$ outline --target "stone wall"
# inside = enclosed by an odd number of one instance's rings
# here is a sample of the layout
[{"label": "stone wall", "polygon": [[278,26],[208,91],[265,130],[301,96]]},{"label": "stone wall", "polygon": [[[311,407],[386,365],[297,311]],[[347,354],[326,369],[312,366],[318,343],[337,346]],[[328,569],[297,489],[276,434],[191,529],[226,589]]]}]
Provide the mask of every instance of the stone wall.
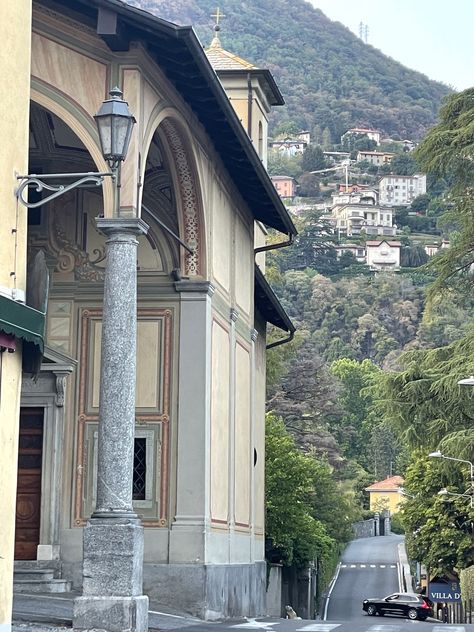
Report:
[{"label": "stone wall", "polygon": [[376,519],[370,519],[368,520],[360,521],[353,524],[352,527],[354,532],[355,538],[360,538],[373,537],[377,535],[376,524]]}]

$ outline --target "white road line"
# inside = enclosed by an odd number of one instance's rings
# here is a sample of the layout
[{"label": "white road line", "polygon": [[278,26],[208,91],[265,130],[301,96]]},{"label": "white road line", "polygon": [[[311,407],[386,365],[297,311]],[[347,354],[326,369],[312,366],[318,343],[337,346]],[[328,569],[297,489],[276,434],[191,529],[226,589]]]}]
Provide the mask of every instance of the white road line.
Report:
[{"label": "white road line", "polygon": [[341,565],[339,563],[334,577],[330,585],[323,612],[322,621],[326,621],[327,617],[327,613],[330,597],[340,572]]},{"label": "white road line", "polygon": [[360,567],[361,568],[366,568],[366,565],[365,564],[361,564]]},{"label": "white road line", "polygon": [[310,624],[296,630],[296,632],[330,632],[334,629],[341,626],[341,624]]},{"label": "white road line", "polygon": [[377,566],[375,564],[371,564],[370,567],[370,568],[374,568]]},{"label": "white road line", "polygon": [[[377,624],[379,625],[374,625],[370,626],[367,630],[367,632],[398,632],[403,629],[403,626],[399,625],[381,624]],[[420,623],[418,622],[413,622],[416,623]]]},{"label": "white road line", "polygon": [[351,568],[356,568],[356,565],[355,564],[351,564],[350,567]]},{"label": "white road line", "polygon": [[390,565],[390,568],[396,568],[396,565]]},{"label": "white road line", "polygon": [[443,626],[436,625],[432,628],[432,632],[465,632],[465,627],[463,626],[458,626],[446,625],[446,624]]},{"label": "white road line", "polygon": [[341,567],[341,568],[345,568],[348,566],[346,564],[342,564]]},{"label": "white road line", "polygon": [[156,611],[148,610],[149,614],[152,614],[167,617],[175,618],[180,619],[184,619],[201,622],[202,620],[190,617],[178,615],[175,615],[167,613]]},{"label": "white road line", "polygon": [[378,567],[382,568],[386,568],[386,565],[381,565]]},{"label": "white road line", "polygon": [[257,629],[266,630],[272,630],[272,627],[281,623],[281,621],[268,622],[262,621],[258,621],[253,618],[248,618],[246,623],[238,624],[230,626],[230,628],[235,629],[252,629],[259,630]]}]

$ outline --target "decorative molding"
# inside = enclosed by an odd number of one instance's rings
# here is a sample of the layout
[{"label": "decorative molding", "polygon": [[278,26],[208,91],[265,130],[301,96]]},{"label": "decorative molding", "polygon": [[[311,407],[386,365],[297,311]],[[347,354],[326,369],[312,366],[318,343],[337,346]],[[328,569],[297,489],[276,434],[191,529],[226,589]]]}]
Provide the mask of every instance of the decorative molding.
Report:
[{"label": "decorative molding", "polygon": [[[163,392],[162,409],[160,413],[149,413],[140,411],[137,415],[138,428],[143,428],[144,424],[160,424],[162,441],[161,446],[161,462],[157,465],[160,469],[160,498],[158,503],[159,515],[152,518],[143,517],[144,527],[167,527],[169,520],[168,514],[169,482],[169,427],[171,415],[170,407],[171,403],[171,380],[173,311],[171,309],[143,308],[138,308],[138,319],[147,317],[163,319],[164,334],[163,339],[163,367],[162,386]],[[100,424],[98,412],[90,411],[87,403],[88,393],[88,379],[90,368],[89,362],[91,325],[93,320],[102,320],[102,309],[83,309],[81,315],[81,331],[79,389],[79,408],[77,420],[77,427],[78,437],[77,441],[74,522],[74,526],[79,527],[84,526],[87,518],[84,514],[83,503],[83,498],[88,475],[87,466],[89,456],[86,438],[86,430],[87,424]]]},{"label": "decorative molding", "polygon": [[56,393],[55,402],[58,407],[63,407],[65,400],[66,378],[67,374],[60,372],[53,371],[56,377]]},{"label": "decorative molding", "polygon": [[230,311],[230,319],[233,323],[237,322],[238,319],[240,314],[239,313],[237,309],[231,308]]},{"label": "decorative molding", "polygon": [[193,249],[193,253],[185,253],[185,276],[203,276],[203,266],[202,237],[203,231],[202,220],[199,207],[194,174],[188,160],[188,156],[181,137],[175,126],[170,119],[166,119],[160,124],[163,130],[174,158],[179,184],[179,191],[181,199],[184,230],[184,241]]},{"label": "decorative molding", "polygon": [[256,342],[259,334],[259,333],[255,328],[250,330],[250,335],[252,342]]}]

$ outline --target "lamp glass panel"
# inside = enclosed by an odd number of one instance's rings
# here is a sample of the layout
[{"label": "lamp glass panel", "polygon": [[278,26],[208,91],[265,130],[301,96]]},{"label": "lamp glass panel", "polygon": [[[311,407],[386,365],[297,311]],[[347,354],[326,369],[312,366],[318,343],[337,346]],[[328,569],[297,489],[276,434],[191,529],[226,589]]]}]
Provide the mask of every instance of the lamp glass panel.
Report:
[{"label": "lamp glass panel", "polygon": [[128,131],[130,119],[127,117],[116,116],[113,121],[112,142],[113,143],[112,150],[112,155],[119,159],[123,159],[125,153],[127,148],[125,146],[128,135]]},{"label": "lamp glass panel", "polygon": [[99,134],[102,152],[103,156],[106,158],[112,154],[112,117],[111,115],[96,117]]}]

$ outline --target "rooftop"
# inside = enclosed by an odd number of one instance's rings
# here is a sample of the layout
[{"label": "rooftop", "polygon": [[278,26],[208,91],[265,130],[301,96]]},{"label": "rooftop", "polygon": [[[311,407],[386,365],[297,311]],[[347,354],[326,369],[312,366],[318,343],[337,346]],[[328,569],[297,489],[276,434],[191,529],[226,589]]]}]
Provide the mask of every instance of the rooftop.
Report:
[{"label": "rooftop", "polygon": [[395,475],[387,478],[381,481],[376,482],[370,486],[364,489],[366,491],[398,491],[403,486],[404,480],[402,476]]}]

